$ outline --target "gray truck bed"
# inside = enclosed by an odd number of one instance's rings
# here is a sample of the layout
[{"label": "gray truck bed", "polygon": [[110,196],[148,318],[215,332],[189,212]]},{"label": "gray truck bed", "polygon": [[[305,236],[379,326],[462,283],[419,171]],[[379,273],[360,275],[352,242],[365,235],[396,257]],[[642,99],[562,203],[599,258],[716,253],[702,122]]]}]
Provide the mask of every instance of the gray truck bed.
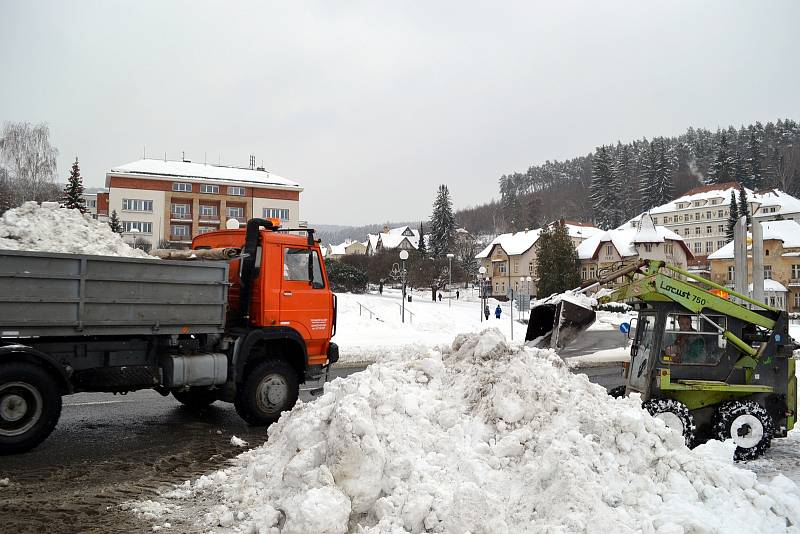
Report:
[{"label": "gray truck bed", "polygon": [[218,333],[224,330],[228,291],[228,266],[226,262],[171,261],[116,257],[5,250],[0,250],[0,337],[117,335]]}]

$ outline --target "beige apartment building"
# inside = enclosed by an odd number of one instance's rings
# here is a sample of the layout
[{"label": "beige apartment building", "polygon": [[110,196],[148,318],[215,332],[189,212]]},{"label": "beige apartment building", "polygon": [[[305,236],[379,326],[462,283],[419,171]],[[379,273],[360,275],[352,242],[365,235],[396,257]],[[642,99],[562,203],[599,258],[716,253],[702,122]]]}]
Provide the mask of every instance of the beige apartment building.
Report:
[{"label": "beige apartment building", "polygon": [[[581,280],[592,280],[600,275],[644,259],[660,260],[685,269],[693,256],[683,238],[663,226],[655,225],[652,218],[645,213],[638,221],[632,221],[616,229],[606,231],[591,237],[580,244],[577,249],[580,262]],[[619,281],[618,285],[625,282]]]},{"label": "beige apartment building", "polygon": [[109,191],[108,206],[109,213],[116,211],[122,224],[125,235],[145,238],[155,247],[163,242],[188,245],[196,235],[225,228],[227,219],[235,219],[242,224],[252,217],[279,218],[284,227],[296,228],[299,224],[299,196],[303,189],[298,183],[260,168],[245,168],[180,161],[168,161],[156,159],[143,159],[111,169],[106,175],[106,186]]},{"label": "beige apartment building", "polygon": [[[655,224],[663,226],[682,237],[694,256],[700,260],[725,246],[731,194],[733,191],[738,202],[740,185],[735,182],[698,187],[669,203],[648,210]],[[750,212],[756,220],[763,221],[782,219],[800,221],[800,200],[776,189],[772,189],[755,192],[746,188]]]},{"label": "beige apartment building", "polygon": [[[764,250],[763,262],[765,285],[765,304],[792,312],[800,312],[800,224],[793,220],[762,222]],[[735,271],[733,242],[729,242],[721,249],[709,256],[711,279],[715,282],[733,288]],[[748,253],[748,273],[752,273],[752,254]]]},{"label": "beige apartment building", "polygon": [[[496,237],[489,245],[476,255],[479,266],[487,269],[484,277],[488,277],[493,296],[505,296],[509,289],[534,296],[537,295],[536,263],[537,251],[535,246],[541,233],[541,228],[519,232],[503,234]],[[569,235],[576,247],[591,236],[604,232],[594,226],[573,221],[564,221]],[[529,283],[527,277],[532,278]]]}]

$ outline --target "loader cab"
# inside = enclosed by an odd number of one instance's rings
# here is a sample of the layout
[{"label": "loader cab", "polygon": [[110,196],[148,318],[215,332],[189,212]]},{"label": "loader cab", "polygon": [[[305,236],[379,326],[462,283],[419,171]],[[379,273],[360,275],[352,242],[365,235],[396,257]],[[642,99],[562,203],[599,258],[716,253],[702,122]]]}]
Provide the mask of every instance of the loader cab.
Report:
[{"label": "loader cab", "polygon": [[631,349],[631,358],[627,373],[627,386],[629,390],[640,392],[644,400],[659,395],[657,378],[661,369],[668,369],[672,380],[693,380],[734,381],[745,371],[734,368],[739,352],[733,347],[729,347],[720,329],[727,329],[739,335],[743,326],[741,321],[712,311],[701,312],[710,321],[677,305],[670,303],[654,303],[640,311]]}]

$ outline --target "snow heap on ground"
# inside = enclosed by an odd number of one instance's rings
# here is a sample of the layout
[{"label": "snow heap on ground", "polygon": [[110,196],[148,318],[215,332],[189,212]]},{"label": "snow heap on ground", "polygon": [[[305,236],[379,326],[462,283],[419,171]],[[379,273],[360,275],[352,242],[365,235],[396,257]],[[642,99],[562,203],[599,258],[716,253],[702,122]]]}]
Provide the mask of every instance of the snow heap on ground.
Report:
[{"label": "snow heap on ground", "polygon": [[26,202],[20,207],[6,211],[0,220],[0,249],[6,249],[130,257],[153,258],[143,251],[128,246],[119,234],[114,233],[107,224],[83,215],[77,210],[60,208],[57,203],[43,203],[41,206],[35,202]]},{"label": "snow heap on ground", "polygon": [[276,533],[361,533],[442,532],[482,534],[530,532],[637,532],[652,533],[713,532],[797,532],[800,521],[800,489],[780,474],[769,483],[759,483],[755,474],[732,465],[732,443],[710,442],[692,451],[685,447],[683,437],[640,409],[640,398],[613,399],[584,376],[571,374],[554,352],[509,345],[496,329],[482,333],[460,335],[446,349],[425,351],[406,361],[382,361],[359,373],[329,383],[318,401],[299,405],[268,429],[269,442],[239,456],[232,467],[186,483],[163,495],[160,522],[182,516],[203,518],[193,528],[223,532]]}]

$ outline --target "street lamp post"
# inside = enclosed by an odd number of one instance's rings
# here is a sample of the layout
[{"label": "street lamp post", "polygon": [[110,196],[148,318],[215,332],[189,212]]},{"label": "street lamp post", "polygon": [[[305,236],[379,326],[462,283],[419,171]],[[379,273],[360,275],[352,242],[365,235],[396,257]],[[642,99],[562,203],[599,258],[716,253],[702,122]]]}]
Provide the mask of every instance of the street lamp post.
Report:
[{"label": "street lamp post", "polygon": [[483,322],[484,314],[484,299],[485,291],[484,276],[486,272],[486,267],[482,266],[479,269],[478,281],[479,289],[480,320]]},{"label": "street lamp post", "polygon": [[451,307],[452,293],[451,295],[452,289],[451,290],[452,282],[452,261],[454,254],[448,252],[447,256],[449,263],[449,267],[448,272],[449,276],[448,293],[448,307]]},{"label": "street lamp post", "polygon": [[402,262],[401,278],[402,284],[402,301],[401,322],[404,323],[405,310],[406,292],[406,269],[405,262],[408,258],[409,254],[407,250],[400,250],[399,256]]}]

